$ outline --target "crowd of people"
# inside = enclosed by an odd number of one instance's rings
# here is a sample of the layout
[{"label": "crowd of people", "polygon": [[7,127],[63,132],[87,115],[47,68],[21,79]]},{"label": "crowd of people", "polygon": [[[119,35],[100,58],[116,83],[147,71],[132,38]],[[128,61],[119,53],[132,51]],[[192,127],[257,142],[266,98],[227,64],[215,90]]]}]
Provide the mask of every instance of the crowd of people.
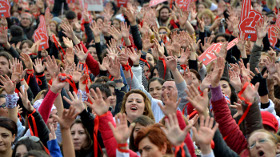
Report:
[{"label": "crowd of people", "polygon": [[[280,138],[279,134],[280,114],[280,41],[271,47],[269,29],[271,25],[275,25],[273,38],[280,39],[280,29],[276,22],[280,7],[280,0],[252,0],[249,6],[262,15],[263,20],[255,21],[256,42],[239,29],[243,2],[239,0],[202,0],[192,1],[188,7],[181,7],[178,1],[151,2],[144,0],[130,0],[123,6],[119,7],[119,1],[104,1],[103,11],[88,11],[86,2],[59,0],[10,0],[10,17],[5,18],[2,13],[0,24],[0,157],[127,157],[131,156],[156,157],[172,156],[181,157],[234,157],[238,156],[263,157],[274,157],[280,155]],[[223,43],[219,51],[213,51],[216,59],[207,64],[198,57],[214,43]],[[45,31],[40,32],[39,40],[35,36],[37,28],[45,26]],[[236,39],[234,46],[227,50],[228,43]]]}]

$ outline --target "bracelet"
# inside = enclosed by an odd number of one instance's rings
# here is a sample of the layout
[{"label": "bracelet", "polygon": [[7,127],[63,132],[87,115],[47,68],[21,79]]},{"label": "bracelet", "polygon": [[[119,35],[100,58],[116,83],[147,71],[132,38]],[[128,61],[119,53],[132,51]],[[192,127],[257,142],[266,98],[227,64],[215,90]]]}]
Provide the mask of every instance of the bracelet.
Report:
[{"label": "bracelet", "polygon": [[12,109],[16,107],[17,106],[17,102],[19,98],[17,94],[18,93],[13,93],[15,94],[7,94],[6,97],[6,107],[10,109]]},{"label": "bracelet", "polygon": [[117,147],[127,147],[128,145],[128,143],[124,143],[122,144],[118,144]]},{"label": "bracelet", "polygon": [[23,77],[20,81],[21,81],[21,82],[25,80]]}]

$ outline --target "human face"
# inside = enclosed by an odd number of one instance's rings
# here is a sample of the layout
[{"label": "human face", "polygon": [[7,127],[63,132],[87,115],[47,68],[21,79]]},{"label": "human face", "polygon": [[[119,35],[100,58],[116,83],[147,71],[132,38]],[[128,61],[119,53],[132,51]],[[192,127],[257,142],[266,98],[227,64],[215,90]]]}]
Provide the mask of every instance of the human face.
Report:
[{"label": "human face", "polygon": [[127,98],[125,105],[125,110],[129,121],[131,122],[140,116],[143,115],[145,107],[145,104],[144,99],[142,95],[137,93],[134,93],[130,94]]},{"label": "human face", "polygon": [[258,67],[262,70],[265,66],[265,61],[267,60],[267,56],[265,55],[261,55],[260,61],[258,65]]},{"label": "human face", "polygon": [[160,100],[161,100],[162,90],[162,85],[158,82],[160,81],[154,80],[156,81],[151,82],[149,86],[149,92],[153,98]]},{"label": "human face", "polygon": [[51,76],[49,72],[48,73],[47,69],[45,69],[44,73],[47,80],[51,80]]},{"label": "human face", "polygon": [[151,64],[152,64],[153,67],[155,65],[154,58],[150,53],[147,53],[146,56],[146,60]]},{"label": "human face", "polygon": [[54,128],[55,131],[57,128],[57,121],[54,117],[54,115],[57,115],[57,110],[55,109],[54,108],[51,112],[49,117],[47,121],[47,126],[52,125]]},{"label": "human face", "polygon": [[229,98],[231,95],[231,91],[230,86],[228,82],[224,80],[221,80],[220,83],[222,90],[223,94],[227,95]]},{"label": "human face", "polygon": [[145,65],[144,68],[144,74],[146,78],[149,78],[151,74],[149,67]]},{"label": "human face", "polygon": [[141,157],[163,157],[161,156],[165,155],[166,149],[167,148],[165,148],[161,150],[154,144],[150,141],[148,137],[146,137],[142,139],[139,143],[138,149],[141,155]]},{"label": "human face", "polygon": [[219,36],[217,39],[217,43],[222,42],[220,43],[226,42],[226,38],[222,36]]},{"label": "human face", "polygon": [[30,48],[28,44],[26,43],[25,42],[22,46],[22,50],[21,48],[22,53],[29,54],[30,54],[31,50],[30,52]]},{"label": "human face", "polygon": [[11,131],[10,131],[3,127],[0,127],[0,153],[5,153],[7,151],[11,150],[12,142],[14,142],[15,136],[16,135],[12,135]]},{"label": "human face", "polygon": [[9,63],[7,59],[8,58],[3,57],[5,56],[0,56],[0,75],[8,75],[9,73]]},{"label": "human face", "polygon": [[169,10],[166,8],[165,8],[161,10],[160,15],[160,20],[164,22],[166,22],[169,18]]},{"label": "human face", "polygon": [[25,156],[28,152],[28,151],[25,145],[22,144],[17,147],[15,157],[24,157],[24,154]]},{"label": "human face", "polygon": [[30,16],[26,14],[22,14],[21,17],[21,25],[24,27],[29,27],[31,24],[31,20]]},{"label": "human face", "polygon": [[159,74],[157,69],[154,69],[153,73],[153,77],[159,77]]},{"label": "human face", "polygon": [[277,146],[272,140],[270,136],[266,133],[262,132],[255,132],[255,133],[251,135],[248,141],[249,146],[250,150],[250,156],[259,157],[274,157],[276,156]]},{"label": "human face", "polygon": [[133,138],[136,139],[138,132],[143,128],[145,128],[145,126],[143,126],[138,123],[136,123],[133,134]]},{"label": "human face", "polygon": [[159,34],[167,34],[167,33],[166,29],[159,29]]},{"label": "human face", "polygon": [[96,61],[98,61],[98,57],[96,52],[96,48],[94,47],[89,47],[88,52],[89,50],[89,52],[93,57]]},{"label": "human face", "polygon": [[111,106],[114,108],[115,108],[116,102],[116,96],[114,87],[109,86],[109,88],[111,92],[111,96],[109,97],[110,105]]},{"label": "human face", "polygon": [[76,124],[74,124],[71,128],[71,133],[74,146],[74,149],[77,151],[81,150],[84,147],[86,147],[87,143],[86,144],[87,138],[87,136],[85,130],[82,125],[83,124],[78,123]]},{"label": "human face", "polygon": [[200,83],[200,82],[196,76],[193,72],[191,72],[192,78],[192,83],[197,89],[199,87]]},{"label": "human face", "polygon": [[[162,92],[166,92],[168,97],[171,95],[173,95],[174,94],[177,98],[178,92],[174,81],[167,81],[163,84],[162,88]],[[174,92],[176,93],[173,93]]]},{"label": "human face", "polygon": [[51,22],[49,26],[50,26],[50,30],[53,32],[56,32],[56,24],[53,22]]},{"label": "human face", "polygon": [[117,20],[113,20],[113,26],[118,29],[120,29],[120,22]]},{"label": "human face", "polygon": [[199,4],[198,7],[198,13],[201,13],[205,8],[206,7],[202,4]]},{"label": "human face", "polygon": [[208,26],[212,24],[210,16],[207,14],[203,14],[202,17],[203,21],[204,19],[205,26]]},{"label": "human face", "polygon": [[7,109],[5,104],[6,100],[5,98],[0,98],[0,107],[1,105],[0,110],[0,117],[8,117],[8,109]]}]

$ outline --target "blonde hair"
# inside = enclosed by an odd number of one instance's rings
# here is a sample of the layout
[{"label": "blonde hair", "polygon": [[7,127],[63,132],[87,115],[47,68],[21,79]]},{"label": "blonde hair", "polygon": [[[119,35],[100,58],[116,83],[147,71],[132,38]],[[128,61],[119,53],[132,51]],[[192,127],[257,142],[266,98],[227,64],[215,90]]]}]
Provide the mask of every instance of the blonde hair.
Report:
[{"label": "blonde hair", "polygon": [[253,134],[258,133],[264,133],[268,135],[270,140],[272,140],[275,144],[279,143],[280,139],[280,137],[276,134],[270,132],[264,129],[258,129],[260,130],[255,130],[255,131],[251,133],[248,139],[249,142],[249,139]]},{"label": "blonde hair", "polygon": [[205,14],[209,16],[210,16],[211,20],[211,24],[214,22],[215,16],[211,10],[209,9],[204,9],[198,16],[198,17],[201,21],[203,15],[205,15]]},{"label": "blonde hair", "polygon": [[140,90],[132,89],[134,90],[132,90],[125,94],[125,95],[123,99],[120,113],[126,113],[125,106],[128,96],[132,94],[139,94],[143,97],[145,106],[143,115],[147,116],[153,120],[154,122],[155,120],[151,107],[151,102],[150,100],[145,93]]}]

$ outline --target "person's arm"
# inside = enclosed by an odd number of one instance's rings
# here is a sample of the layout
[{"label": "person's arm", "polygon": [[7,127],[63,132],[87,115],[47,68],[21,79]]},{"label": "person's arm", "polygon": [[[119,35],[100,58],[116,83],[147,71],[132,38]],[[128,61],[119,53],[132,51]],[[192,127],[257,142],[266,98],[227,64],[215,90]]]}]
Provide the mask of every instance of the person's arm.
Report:
[{"label": "person's arm", "polygon": [[89,21],[86,21],[84,24],[86,36],[87,36],[87,43],[89,43],[95,39],[93,33],[92,28],[91,30]]},{"label": "person's arm", "polygon": [[49,141],[47,143],[48,148],[50,152],[50,155],[54,157],[63,157],[61,151],[57,140],[55,131],[52,125],[48,126],[50,127],[50,131],[51,133],[49,135]]},{"label": "person's arm", "polygon": [[73,123],[74,122],[77,115],[77,114],[74,107],[70,106],[70,108],[68,109],[64,109],[61,117],[59,117],[56,115],[54,115],[54,117],[59,123],[61,128],[62,138],[62,149],[64,150],[63,152],[63,156],[71,157],[75,157],[75,151],[74,146],[71,135],[70,128]]}]

